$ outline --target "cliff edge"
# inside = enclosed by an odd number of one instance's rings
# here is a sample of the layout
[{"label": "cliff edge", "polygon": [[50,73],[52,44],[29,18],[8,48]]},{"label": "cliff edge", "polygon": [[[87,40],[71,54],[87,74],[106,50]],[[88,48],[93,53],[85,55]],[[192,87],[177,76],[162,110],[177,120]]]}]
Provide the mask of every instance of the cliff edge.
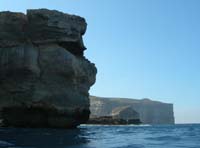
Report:
[{"label": "cliff edge", "polygon": [[86,30],[87,25],[85,19],[78,16],[66,14],[55,10],[39,9],[27,10],[27,14],[5,11],[7,12],[0,12],[0,119],[3,123],[3,126],[26,127],[47,127],[72,128],[87,121],[90,113],[89,106],[89,88],[94,84],[97,71],[94,64],[92,63],[84,57],[84,50],[86,49],[83,43],[82,37]]},{"label": "cliff edge", "polygon": [[[117,98],[108,98],[100,97],[90,96],[90,102],[91,118],[95,117],[114,116],[115,118],[124,119],[135,119],[133,118],[139,119],[144,124],[174,124],[174,119],[173,104],[160,102],[156,101],[153,101],[149,99],[143,99],[139,100],[137,99]],[[131,113],[131,109],[133,110]]]}]

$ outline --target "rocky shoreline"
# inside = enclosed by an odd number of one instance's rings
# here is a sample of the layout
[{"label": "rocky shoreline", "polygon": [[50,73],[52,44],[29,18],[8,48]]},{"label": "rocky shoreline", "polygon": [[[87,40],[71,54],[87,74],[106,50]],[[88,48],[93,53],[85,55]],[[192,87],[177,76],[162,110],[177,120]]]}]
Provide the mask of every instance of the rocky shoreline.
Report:
[{"label": "rocky shoreline", "polygon": [[101,117],[93,117],[88,120],[89,121],[85,123],[87,124],[91,124],[106,125],[126,125],[133,124],[138,125],[143,123],[138,119],[129,119],[127,120],[118,118],[114,118],[111,116],[103,116]]}]

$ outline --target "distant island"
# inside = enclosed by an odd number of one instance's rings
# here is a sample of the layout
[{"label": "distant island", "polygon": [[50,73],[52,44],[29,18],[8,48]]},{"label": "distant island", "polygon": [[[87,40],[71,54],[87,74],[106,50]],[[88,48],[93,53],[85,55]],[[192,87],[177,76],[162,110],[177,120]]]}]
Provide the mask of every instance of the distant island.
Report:
[{"label": "distant island", "polygon": [[118,98],[108,98],[102,97],[90,96],[90,111],[91,111],[89,123],[104,124],[141,124],[139,123],[146,124],[174,124],[175,122],[173,108],[173,104],[169,103],[165,103],[151,100],[146,98],[140,100],[136,99]]}]

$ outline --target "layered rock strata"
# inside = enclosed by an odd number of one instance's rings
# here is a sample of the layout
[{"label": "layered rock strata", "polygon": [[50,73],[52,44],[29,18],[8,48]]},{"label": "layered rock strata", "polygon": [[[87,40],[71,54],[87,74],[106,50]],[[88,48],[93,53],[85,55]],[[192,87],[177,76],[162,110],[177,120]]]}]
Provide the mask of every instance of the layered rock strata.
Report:
[{"label": "layered rock strata", "polygon": [[84,57],[84,50],[86,49],[83,43],[82,37],[86,30],[87,25],[85,19],[78,16],[66,14],[55,10],[39,9],[34,10],[27,10],[27,14],[11,12],[0,12],[0,118],[4,126],[31,127],[48,127],[71,128],[87,121],[90,113],[89,108],[89,89],[95,82],[95,78],[97,71],[94,64],[92,63]]}]

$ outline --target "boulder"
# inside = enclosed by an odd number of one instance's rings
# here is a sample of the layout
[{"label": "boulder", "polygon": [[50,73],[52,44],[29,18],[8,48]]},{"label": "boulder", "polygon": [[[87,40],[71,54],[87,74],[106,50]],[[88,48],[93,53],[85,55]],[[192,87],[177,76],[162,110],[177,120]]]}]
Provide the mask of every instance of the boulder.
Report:
[{"label": "boulder", "polygon": [[55,10],[38,9],[36,10],[28,10],[26,15],[21,13],[7,12],[0,12],[0,119],[4,126],[27,127],[45,127],[68,128],[72,128],[87,121],[90,113],[89,106],[89,89],[95,82],[97,70],[94,64],[92,63],[84,57],[84,52],[85,48],[83,44],[82,37],[86,30],[86,24],[85,19],[78,16],[66,14]]}]

